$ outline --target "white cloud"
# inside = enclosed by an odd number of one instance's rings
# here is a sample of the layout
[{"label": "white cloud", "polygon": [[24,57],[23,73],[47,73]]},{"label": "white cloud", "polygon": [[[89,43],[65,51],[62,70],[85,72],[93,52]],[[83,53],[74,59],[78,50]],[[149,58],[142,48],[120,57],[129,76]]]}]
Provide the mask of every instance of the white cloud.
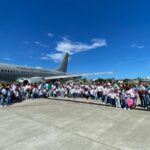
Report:
[{"label": "white cloud", "polygon": [[53,62],[58,62],[62,61],[64,54],[62,53],[57,53],[53,54],[48,54],[45,56],[40,58],[43,60],[50,60],[48,59],[55,61]]},{"label": "white cloud", "polygon": [[57,53],[52,54],[48,54],[44,56],[41,57],[42,60],[48,60],[50,59],[56,62],[60,62],[63,59],[64,53],[69,53],[71,55],[85,51],[86,51],[102,47],[107,45],[106,40],[104,39],[93,39],[91,40],[91,44],[88,44],[80,42],[73,42],[67,39],[68,38],[63,38],[63,40],[57,43],[56,47],[55,49]]},{"label": "white cloud", "polygon": [[41,60],[49,60],[49,57],[48,56],[45,56],[41,57]]},{"label": "white cloud", "polygon": [[35,41],[35,44],[40,46],[41,47],[45,48],[49,48],[49,45],[44,44],[38,41]]},{"label": "white cloud", "polygon": [[53,37],[55,35],[52,33],[48,33],[48,37]]},{"label": "white cloud", "polygon": [[73,42],[69,40],[66,38],[64,38],[63,41],[58,42],[56,47],[56,51],[66,53],[66,52],[70,54],[73,54],[81,52],[90,50],[105,46],[107,45],[106,42],[106,40],[104,39],[93,39],[91,42],[93,43],[89,44],[78,42]]},{"label": "white cloud", "polygon": [[34,67],[37,69],[43,69],[43,67]]},{"label": "white cloud", "polygon": [[132,44],[131,47],[140,49],[144,48],[144,46],[140,45],[139,45],[135,43],[136,44]]},{"label": "white cloud", "polygon": [[62,61],[62,60],[64,56],[64,54],[62,53],[54,53],[56,54],[51,54],[47,55],[49,58],[56,62],[58,62]]},{"label": "white cloud", "polygon": [[11,58],[6,57],[4,58],[1,59],[8,61],[11,61]]}]

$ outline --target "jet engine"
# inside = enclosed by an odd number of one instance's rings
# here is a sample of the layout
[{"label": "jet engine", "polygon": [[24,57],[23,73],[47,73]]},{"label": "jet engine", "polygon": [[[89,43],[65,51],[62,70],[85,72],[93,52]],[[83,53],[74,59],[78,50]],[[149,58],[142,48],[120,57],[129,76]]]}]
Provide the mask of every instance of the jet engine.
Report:
[{"label": "jet engine", "polygon": [[45,82],[44,78],[40,77],[34,77],[30,78],[23,78],[16,80],[19,82],[24,84],[31,83],[31,84],[38,83],[45,83]]}]

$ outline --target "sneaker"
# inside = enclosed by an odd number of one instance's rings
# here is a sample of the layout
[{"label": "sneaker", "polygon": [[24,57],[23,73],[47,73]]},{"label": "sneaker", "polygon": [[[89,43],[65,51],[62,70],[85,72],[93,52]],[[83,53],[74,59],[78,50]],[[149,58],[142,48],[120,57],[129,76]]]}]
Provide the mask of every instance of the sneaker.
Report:
[{"label": "sneaker", "polygon": [[130,110],[130,108],[127,109]]}]

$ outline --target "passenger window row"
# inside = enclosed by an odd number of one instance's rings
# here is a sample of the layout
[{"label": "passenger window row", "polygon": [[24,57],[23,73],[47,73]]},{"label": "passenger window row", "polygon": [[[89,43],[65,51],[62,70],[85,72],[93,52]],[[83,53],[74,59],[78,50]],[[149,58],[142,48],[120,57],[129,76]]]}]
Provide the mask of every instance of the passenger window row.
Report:
[{"label": "passenger window row", "polygon": [[18,73],[30,74],[31,73],[27,71],[23,71],[11,70],[1,69],[1,72],[9,72],[13,73],[11,72]]}]

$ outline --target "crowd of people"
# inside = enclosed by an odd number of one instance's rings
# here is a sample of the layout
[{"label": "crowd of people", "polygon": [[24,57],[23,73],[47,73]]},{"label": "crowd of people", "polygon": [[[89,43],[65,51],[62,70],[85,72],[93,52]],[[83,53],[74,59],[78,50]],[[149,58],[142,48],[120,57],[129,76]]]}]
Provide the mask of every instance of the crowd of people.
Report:
[{"label": "crowd of people", "polygon": [[81,98],[82,98],[94,100],[99,100],[103,102],[104,104],[108,104],[115,107],[127,109],[131,109],[135,108],[138,104],[138,99],[140,99],[140,106],[148,109],[148,107],[150,104],[150,84],[145,84],[139,83],[138,85],[130,84],[121,84],[116,82],[112,83],[108,82],[100,82],[96,83],[94,82],[89,84],[87,83],[80,83],[82,82],[76,83],[70,82],[62,83],[58,81],[57,81],[53,83],[39,84],[29,84],[25,85],[19,84],[3,85],[0,89],[0,106],[3,107],[8,106],[14,103],[23,101],[23,100],[40,98],[57,97]]}]

